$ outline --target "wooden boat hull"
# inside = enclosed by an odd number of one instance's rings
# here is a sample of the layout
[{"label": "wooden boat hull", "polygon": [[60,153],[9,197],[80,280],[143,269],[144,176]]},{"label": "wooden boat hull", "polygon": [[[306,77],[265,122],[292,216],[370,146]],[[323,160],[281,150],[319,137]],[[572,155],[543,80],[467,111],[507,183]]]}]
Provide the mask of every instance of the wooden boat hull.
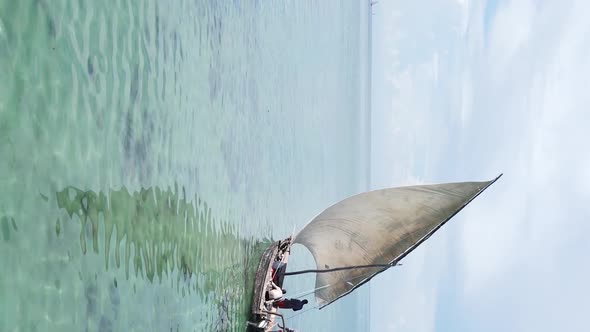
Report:
[{"label": "wooden boat hull", "polygon": [[[291,244],[291,237],[284,240],[275,242],[268,247],[264,252],[261,258],[256,272],[252,302],[251,307],[251,315],[248,324],[248,331],[271,331],[275,324],[277,317],[282,321],[282,317],[272,305],[267,303],[268,297],[268,292],[271,287],[271,282],[274,276],[274,281],[277,286],[282,287],[284,277],[284,273],[286,268]],[[281,267],[275,271],[272,263],[279,259],[283,263]],[[283,321],[281,325],[285,325]]]}]

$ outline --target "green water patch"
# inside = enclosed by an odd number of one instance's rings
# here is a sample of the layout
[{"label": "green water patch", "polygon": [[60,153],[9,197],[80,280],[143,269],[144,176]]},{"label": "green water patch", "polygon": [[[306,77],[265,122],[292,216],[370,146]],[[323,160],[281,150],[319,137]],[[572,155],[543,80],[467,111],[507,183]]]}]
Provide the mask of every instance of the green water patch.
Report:
[{"label": "green water patch", "polygon": [[0,218],[0,226],[2,233],[2,237],[4,241],[9,241],[11,237],[11,236],[14,232],[18,231],[18,228],[14,219],[14,218],[6,216],[4,216]]},{"label": "green water patch", "polygon": [[0,245],[3,267],[11,273],[0,276],[0,304],[7,319],[0,320],[0,330],[86,330],[90,331],[149,330],[242,331],[248,316],[255,272],[260,256],[271,241],[243,237],[238,226],[215,216],[205,201],[198,197],[187,197],[184,189],[177,186],[165,189],[153,187],[130,191],[124,187],[107,191],[84,190],[70,186],[51,194],[41,194],[36,197],[36,209],[18,220],[10,215],[0,214]]},{"label": "green water patch", "polygon": [[[57,204],[59,208],[66,211],[69,219],[80,222],[80,251],[85,254],[90,250],[98,254],[100,248],[104,248],[103,253],[105,271],[124,266],[126,278],[131,274],[150,283],[161,283],[166,279],[171,279],[178,294],[199,296],[203,301],[217,304],[220,310],[217,318],[211,320],[211,324],[239,324],[246,318],[253,285],[253,278],[260,254],[271,241],[258,241],[239,238],[237,226],[215,218],[206,202],[197,197],[187,199],[185,190],[176,187],[165,190],[151,187],[130,193],[125,187],[104,193],[68,187],[56,193]],[[60,235],[61,222],[58,218],[55,228],[56,236]],[[104,227],[104,238],[99,237],[99,227]]]}]

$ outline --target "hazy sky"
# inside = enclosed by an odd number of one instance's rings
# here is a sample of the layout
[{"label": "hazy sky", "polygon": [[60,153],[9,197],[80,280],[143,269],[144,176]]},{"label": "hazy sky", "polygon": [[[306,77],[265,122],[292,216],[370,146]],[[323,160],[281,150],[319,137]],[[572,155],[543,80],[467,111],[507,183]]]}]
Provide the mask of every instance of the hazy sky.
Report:
[{"label": "hazy sky", "polygon": [[429,0],[397,1],[381,1],[374,6],[373,125],[372,188],[408,184],[479,180],[489,180],[503,171],[503,177],[428,241],[405,260],[403,266],[394,268],[374,279],[371,284],[373,331],[586,331],[590,305],[590,112],[587,108],[590,103],[590,1]]}]

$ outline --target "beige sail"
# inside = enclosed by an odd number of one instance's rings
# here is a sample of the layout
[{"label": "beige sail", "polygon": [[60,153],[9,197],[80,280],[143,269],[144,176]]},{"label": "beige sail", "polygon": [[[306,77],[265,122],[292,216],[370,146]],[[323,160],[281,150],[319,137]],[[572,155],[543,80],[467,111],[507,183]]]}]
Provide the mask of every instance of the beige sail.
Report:
[{"label": "beige sail", "polygon": [[[294,242],[303,244],[314,256],[318,270],[342,267],[377,264],[386,264],[392,266],[425,240],[480,193],[499,178],[486,182],[471,182],[410,186],[372,191],[350,197],[328,208],[316,217],[297,234]],[[349,293],[388,267],[371,267],[316,274],[316,300],[322,308]]]}]

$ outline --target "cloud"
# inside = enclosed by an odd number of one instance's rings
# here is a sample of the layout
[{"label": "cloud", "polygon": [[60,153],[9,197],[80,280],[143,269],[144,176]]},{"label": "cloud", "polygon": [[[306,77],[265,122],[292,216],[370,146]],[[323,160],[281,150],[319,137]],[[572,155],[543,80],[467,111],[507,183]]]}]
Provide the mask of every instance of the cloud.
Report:
[{"label": "cloud", "polygon": [[[453,0],[440,0],[435,2],[421,3],[412,2],[402,3],[384,2],[379,9],[388,15],[379,23],[380,31],[376,34],[382,37],[376,42],[377,48],[376,57],[383,62],[376,61],[378,68],[374,77],[374,94],[372,124],[373,137],[372,182],[376,187],[391,186],[410,177],[430,178],[439,156],[439,149],[429,147],[442,147],[447,139],[449,129],[446,125],[448,102],[444,96],[449,93],[450,87],[447,77],[448,63],[453,56],[450,52],[452,46],[460,36],[460,16],[466,4],[460,4]],[[423,12],[424,4],[429,7],[428,13]],[[443,111],[435,113],[437,109]]]},{"label": "cloud", "polygon": [[[379,322],[377,330],[385,326],[387,331],[407,331],[424,332],[433,331],[435,324],[436,292],[439,287],[437,277],[446,261],[442,260],[437,264],[425,264],[426,256],[433,256],[433,248],[423,248],[416,249],[403,265],[393,268],[376,277],[371,283],[371,298],[376,305],[372,305],[373,317],[373,322]],[[439,249],[444,250],[444,244],[440,238],[435,242],[439,242]]]},{"label": "cloud", "polygon": [[[497,150],[489,152],[492,157],[490,173],[499,169],[506,169],[511,183],[503,188],[510,198],[500,197],[499,207],[508,204],[511,208],[501,209],[517,216],[498,218],[513,220],[512,226],[522,221],[522,210],[527,199],[547,203],[544,207],[560,209],[565,204],[580,197],[564,197],[552,194],[557,190],[575,193],[587,196],[587,184],[573,180],[572,175],[576,174],[583,178],[586,173],[585,167],[590,159],[586,145],[588,134],[583,128],[590,123],[590,114],[584,111],[590,100],[585,88],[589,82],[590,64],[587,56],[590,45],[584,43],[585,37],[590,31],[590,25],[579,23],[587,21],[573,12],[568,21],[569,28],[563,29],[563,34],[556,45],[546,45],[543,66],[530,63],[525,45],[521,50],[516,50],[511,46],[511,52],[521,52],[522,56],[513,56],[509,61],[504,63],[503,67],[522,67],[523,71],[511,72],[497,64],[495,68],[496,72],[489,76],[472,78],[479,81],[475,86],[479,94],[494,95],[496,90],[490,88],[509,82],[513,93],[506,98],[500,96],[492,103],[486,106],[482,112],[494,111],[499,118],[505,117],[518,122],[516,127],[509,125],[507,135],[499,135]],[[505,24],[505,17],[512,17],[521,10],[521,6],[507,6],[499,9],[496,24]],[[501,29],[492,31],[492,39],[521,39]],[[467,146],[472,146],[471,142],[478,143],[477,130],[483,125],[470,122],[471,131],[475,131],[474,141],[462,142]],[[535,223],[543,228],[558,227],[553,221],[542,218]],[[503,124],[501,120],[492,124],[501,133]],[[543,39],[542,35],[534,34],[534,39]],[[495,75],[499,72],[503,72],[501,80]],[[516,227],[500,227],[505,231]],[[490,49],[490,57],[497,53]],[[508,45],[516,45],[510,40]],[[493,100],[491,96],[484,100]],[[516,118],[511,114],[520,114]],[[552,200],[558,204],[549,204]],[[522,76],[523,72],[531,74]]]},{"label": "cloud", "polygon": [[[372,160],[372,181],[374,187],[397,186],[432,182],[438,161],[449,136],[449,129],[446,125],[449,110],[445,95],[449,92],[448,67],[453,55],[449,50],[460,36],[461,26],[457,22],[463,7],[453,0],[394,3],[385,1],[379,9],[387,13],[377,34],[382,37],[376,44],[376,57],[383,60],[375,74],[372,128],[373,145]],[[436,296],[439,285],[438,275],[445,266],[445,258],[437,259],[437,263],[425,265],[425,261],[446,251],[444,236],[431,239],[432,248],[420,248],[404,261],[404,266],[384,273],[371,281],[372,321],[379,322],[378,327],[391,331],[433,331],[435,322],[437,301]],[[428,6],[429,10],[424,13],[423,6]]]},{"label": "cloud", "polygon": [[[589,210],[586,206],[590,196],[588,176],[590,133],[590,114],[586,110],[590,101],[587,91],[590,81],[590,45],[587,38],[590,32],[590,25],[584,15],[590,8],[590,3],[572,0],[568,4],[549,2],[514,1],[500,6],[491,22],[488,48],[470,62],[473,108],[458,141],[464,151],[473,151],[473,155],[462,168],[467,173],[474,173],[474,168],[486,165],[479,171],[488,174],[502,170],[507,174],[490,193],[486,193],[463,213],[462,250],[464,307],[474,312],[470,327],[485,331],[502,329],[547,331],[560,330],[580,330],[585,324],[585,312],[590,311],[590,304],[578,298],[578,294],[590,293],[586,280],[590,277],[590,270],[582,263],[590,247],[582,238],[590,231],[588,224]],[[498,314],[511,322],[508,327],[497,321]]]},{"label": "cloud", "polygon": [[462,76],[460,93],[461,99],[459,108],[460,116],[460,122],[463,128],[468,121],[473,107],[473,103],[472,96],[473,96],[472,89],[472,83],[471,78],[469,72],[464,72]]},{"label": "cloud", "polygon": [[500,7],[497,11],[493,21],[490,33],[490,45],[489,52],[490,56],[499,67],[504,67],[506,62],[531,38],[534,10],[533,0],[524,0],[522,1],[515,1],[507,2]]},{"label": "cloud", "polygon": [[459,5],[460,11],[460,31],[461,35],[465,35],[467,32],[469,24],[469,20],[470,2],[469,0],[456,0],[457,4]]},{"label": "cloud", "polygon": [[[504,172],[505,176],[466,209],[438,235],[429,240],[423,256],[410,255],[409,260],[417,265],[402,271],[413,279],[407,280],[400,276],[386,276],[374,282],[379,288],[389,284],[399,293],[393,305],[396,309],[388,320],[392,327],[402,330],[435,330],[522,331],[582,330],[590,304],[579,295],[590,293],[590,268],[584,264],[590,245],[586,239],[590,231],[590,210],[586,207],[590,198],[590,131],[590,112],[586,111],[590,101],[590,38],[590,23],[584,15],[590,11],[590,3],[583,1],[493,1],[457,1],[458,16],[441,10],[436,13],[459,28],[445,30],[435,23],[412,31],[412,21],[437,20],[421,12],[400,10],[403,20],[397,23],[398,35],[395,66],[389,72],[391,91],[391,149],[396,164],[391,181],[395,185],[418,181],[427,183],[444,179],[487,179]],[[432,323],[434,312],[454,302],[458,320]],[[427,37],[432,30],[443,43],[433,43]],[[437,265],[448,257],[455,257],[451,266]],[[419,41],[406,49],[404,42],[413,37]],[[416,312],[422,313],[426,324],[417,321]],[[445,276],[451,284],[441,284],[441,275]],[[437,290],[448,289],[442,296]]]}]

